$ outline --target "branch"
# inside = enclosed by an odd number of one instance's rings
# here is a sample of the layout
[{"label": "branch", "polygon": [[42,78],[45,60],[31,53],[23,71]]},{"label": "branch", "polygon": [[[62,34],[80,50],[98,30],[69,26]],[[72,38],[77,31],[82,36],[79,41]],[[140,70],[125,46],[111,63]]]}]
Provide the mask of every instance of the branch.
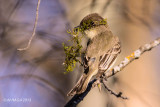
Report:
[{"label": "branch", "polygon": [[[120,64],[116,66],[112,69],[108,71],[105,71],[103,75],[102,76],[103,79],[107,79],[112,76],[119,72],[123,69],[130,63],[136,59],[138,59],[144,52],[149,51],[153,48],[154,48],[160,44],[160,37],[150,43],[148,44],[146,44],[142,46],[138,49],[135,51],[130,55],[126,57],[125,58]],[[77,94],[74,96],[72,98],[65,106],[66,107],[76,107],[77,104],[81,102],[91,89],[91,88],[95,86],[94,83],[99,79],[95,79],[93,80],[89,83],[87,88],[84,93],[77,95]],[[121,94],[123,93],[118,93],[120,94],[116,94],[122,97]]]},{"label": "branch", "polygon": [[103,76],[106,78],[108,78],[114,75],[119,72],[123,69],[130,63],[135,60],[139,58],[144,52],[149,51],[153,48],[159,45],[160,43],[160,37],[150,43],[148,44],[146,44],[142,46],[138,49],[135,51],[130,55],[126,57],[125,58],[120,64],[116,66],[112,69],[104,73]]},{"label": "branch", "polygon": [[122,92],[119,92],[118,94],[114,92],[110,89],[108,88],[104,82],[103,80],[102,83],[103,84],[105,89],[107,89],[108,93],[109,91],[110,93],[111,94],[117,97],[117,98],[121,98],[127,100],[125,99],[129,99],[127,97],[123,97],[122,94]]},{"label": "branch", "polygon": [[34,25],[32,34],[30,38],[26,47],[17,49],[17,50],[21,51],[26,50],[30,47],[32,41],[35,35],[36,30],[38,21],[39,11],[40,4],[41,0],[38,0],[36,11],[36,16]]},{"label": "branch", "polygon": [[72,97],[72,99],[63,107],[76,107],[77,104],[81,102],[91,89],[92,88],[92,84],[95,82],[96,82],[97,79],[95,79],[91,81],[88,85],[86,90],[84,90],[86,91],[81,94],[77,94]]}]

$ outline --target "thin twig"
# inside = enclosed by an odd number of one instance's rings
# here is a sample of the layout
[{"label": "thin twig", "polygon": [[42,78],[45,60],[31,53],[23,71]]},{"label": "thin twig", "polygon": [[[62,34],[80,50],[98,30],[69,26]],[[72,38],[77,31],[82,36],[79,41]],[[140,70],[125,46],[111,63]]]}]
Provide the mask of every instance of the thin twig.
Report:
[{"label": "thin twig", "polygon": [[[130,55],[123,60],[118,66],[116,66],[112,69],[108,71],[103,74],[103,79],[106,78],[106,79],[113,76],[114,75],[119,72],[123,69],[130,63],[136,59],[138,59],[144,52],[149,51],[153,48],[154,48],[160,44],[160,37],[158,38],[152,42],[148,44],[144,44],[146,45],[140,47],[139,49],[135,51]],[[83,93],[79,95],[76,94],[76,95],[72,97],[72,99],[64,106],[67,107],[76,107],[77,104],[81,102],[91,89],[94,85],[94,83],[99,79],[95,79],[91,81],[88,86],[84,93]],[[75,96],[81,96],[81,99],[78,97]],[[119,95],[120,97],[122,93],[119,93]],[[74,106],[71,105],[74,104]],[[78,99],[78,103],[77,101]]]},{"label": "thin twig", "polygon": [[126,100],[127,99],[129,98],[122,96],[122,92],[119,92],[118,94],[114,92],[110,89],[108,88],[104,82],[103,80],[102,83],[103,84],[105,89],[107,89],[108,93],[109,91],[110,93],[111,94],[117,97],[117,98],[121,98]]},{"label": "thin twig", "polygon": [[41,0],[38,0],[36,11],[36,16],[34,25],[32,34],[30,38],[26,47],[17,49],[17,50],[22,51],[23,50],[27,50],[30,46],[33,39],[34,38],[37,26],[39,13],[39,9]]}]

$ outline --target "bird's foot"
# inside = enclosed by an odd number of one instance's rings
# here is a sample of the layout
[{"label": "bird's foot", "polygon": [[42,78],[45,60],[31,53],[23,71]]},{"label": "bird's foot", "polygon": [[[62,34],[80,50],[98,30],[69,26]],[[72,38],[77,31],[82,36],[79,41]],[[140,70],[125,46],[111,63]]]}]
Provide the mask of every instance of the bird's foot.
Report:
[{"label": "bird's foot", "polygon": [[97,79],[95,83],[94,82],[93,87],[96,87],[97,86],[100,92],[101,90],[101,82],[100,78],[98,79]]}]

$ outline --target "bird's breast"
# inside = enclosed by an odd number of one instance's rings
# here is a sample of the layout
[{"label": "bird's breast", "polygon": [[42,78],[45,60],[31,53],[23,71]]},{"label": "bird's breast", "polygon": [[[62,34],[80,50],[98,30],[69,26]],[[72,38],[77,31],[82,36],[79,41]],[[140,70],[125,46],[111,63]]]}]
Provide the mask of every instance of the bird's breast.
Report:
[{"label": "bird's breast", "polygon": [[114,46],[115,42],[114,44],[114,37],[112,33],[110,32],[104,32],[106,33],[102,33],[96,36],[92,39],[91,40],[87,48],[86,55],[86,56],[91,57],[93,57],[98,56],[98,57],[104,54],[106,54],[107,51]]}]

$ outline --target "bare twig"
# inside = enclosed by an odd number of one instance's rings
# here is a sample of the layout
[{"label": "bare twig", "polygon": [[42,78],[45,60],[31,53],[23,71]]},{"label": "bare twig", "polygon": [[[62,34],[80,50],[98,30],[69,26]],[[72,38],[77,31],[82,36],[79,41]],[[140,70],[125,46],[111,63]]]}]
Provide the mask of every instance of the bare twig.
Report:
[{"label": "bare twig", "polygon": [[127,99],[129,98],[122,96],[122,92],[119,92],[118,94],[114,92],[110,89],[108,88],[104,82],[103,80],[102,83],[103,84],[105,89],[107,89],[108,93],[109,91],[110,93],[111,94],[117,97],[117,98],[121,98],[126,100]]},{"label": "bare twig", "polygon": [[39,13],[39,9],[41,0],[38,0],[36,11],[36,16],[34,25],[32,34],[30,38],[26,47],[17,49],[17,50],[22,51],[23,50],[27,50],[30,46],[33,39],[34,38],[37,26]]},{"label": "bare twig", "polygon": [[[149,51],[153,48],[154,48],[160,44],[160,37],[158,38],[152,42],[148,44],[144,44],[146,45],[140,47],[139,49],[135,51],[130,55],[123,60],[120,64],[116,66],[112,69],[104,73],[102,77],[103,79],[111,77],[122,70],[123,69],[130,63],[136,59],[138,59],[144,52]],[[72,98],[65,106],[66,107],[76,107],[76,105],[80,102],[81,102],[91,89],[91,86],[92,88],[98,79],[95,79],[91,81],[88,86],[84,93],[77,95],[77,94],[74,96]],[[122,94],[121,92],[118,94],[117,95],[121,96]],[[76,96],[81,96],[80,98]],[[111,89],[107,90],[110,91],[110,90]]]}]

